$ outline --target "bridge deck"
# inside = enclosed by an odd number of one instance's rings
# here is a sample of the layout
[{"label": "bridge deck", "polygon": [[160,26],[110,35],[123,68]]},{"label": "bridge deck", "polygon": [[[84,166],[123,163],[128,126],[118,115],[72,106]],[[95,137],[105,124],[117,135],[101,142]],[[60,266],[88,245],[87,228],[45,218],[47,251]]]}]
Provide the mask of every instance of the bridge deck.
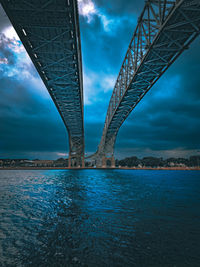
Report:
[{"label": "bridge deck", "polygon": [[69,136],[71,156],[78,157],[83,157],[84,151],[84,138],[83,115],[83,95],[82,72],[81,49],[79,27],[78,10],[76,0],[48,0],[50,1],[42,0],[1,0],[2,5],[21,40],[53,100],[68,130]]},{"label": "bridge deck", "polygon": [[118,77],[115,85],[108,109],[101,142],[99,146],[98,153],[102,154],[107,153],[113,153],[114,146],[117,134],[120,127],[130,113],[149,90],[167,69],[200,33],[200,0],[181,0],[177,1],[153,0],[148,0],[145,5],[127,52]]}]

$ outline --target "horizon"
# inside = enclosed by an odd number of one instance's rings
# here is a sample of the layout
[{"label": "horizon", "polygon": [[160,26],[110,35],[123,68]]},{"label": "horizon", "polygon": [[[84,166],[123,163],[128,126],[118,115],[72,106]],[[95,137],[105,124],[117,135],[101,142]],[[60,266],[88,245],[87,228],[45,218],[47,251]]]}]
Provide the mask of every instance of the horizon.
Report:
[{"label": "horizon", "polygon": [[[138,157],[134,155],[119,159],[120,158],[115,158],[115,160],[119,160],[117,161],[124,160],[130,158],[136,158],[140,160],[147,158],[153,158],[165,160],[172,159],[190,159],[192,157],[200,157],[200,155],[196,154],[195,154],[193,155],[192,155],[188,157],[166,157],[168,158],[160,157],[146,156],[142,157]],[[43,161],[47,160],[48,161],[55,161],[60,159],[64,160],[68,160],[68,156],[67,158],[61,157],[56,159],[52,159],[44,158],[46,159],[34,158],[0,158],[0,160],[24,160],[37,161],[41,161],[39,160]],[[87,162],[87,159],[84,160]]]}]

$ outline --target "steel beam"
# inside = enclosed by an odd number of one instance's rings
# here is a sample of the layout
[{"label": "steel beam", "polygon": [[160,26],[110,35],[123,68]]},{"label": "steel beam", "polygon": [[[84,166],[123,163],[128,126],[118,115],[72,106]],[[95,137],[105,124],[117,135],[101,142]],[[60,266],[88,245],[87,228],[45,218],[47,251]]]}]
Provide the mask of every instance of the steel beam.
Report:
[{"label": "steel beam", "polygon": [[0,2],[9,18],[37,70],[47,89],[59,112],[68,131],[69,137],[70,157],[69,162],[73,162],[75,166],[83,165],[84,159],[84,135],[83,112],[83,90],[82,67],[81,48],[79,22],[77,0],[25,0],[1,0]]}]

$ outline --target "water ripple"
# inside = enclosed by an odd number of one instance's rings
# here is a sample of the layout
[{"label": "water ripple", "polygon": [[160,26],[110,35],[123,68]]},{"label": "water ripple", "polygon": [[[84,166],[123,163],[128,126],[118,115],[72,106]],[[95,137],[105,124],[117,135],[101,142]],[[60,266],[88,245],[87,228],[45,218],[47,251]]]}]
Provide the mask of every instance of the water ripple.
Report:
[{"label": "water ripple", "polygon": [[122,171],[118,170],[114,171],[107,170],[63,171],[0,171],[0,266],[68,266],[109,266],[142,266],[173,266],[180,267],[189,266],[193,267],[200,266],[200,232],[199,223],[200,185],[199,172],[193,171]]}]

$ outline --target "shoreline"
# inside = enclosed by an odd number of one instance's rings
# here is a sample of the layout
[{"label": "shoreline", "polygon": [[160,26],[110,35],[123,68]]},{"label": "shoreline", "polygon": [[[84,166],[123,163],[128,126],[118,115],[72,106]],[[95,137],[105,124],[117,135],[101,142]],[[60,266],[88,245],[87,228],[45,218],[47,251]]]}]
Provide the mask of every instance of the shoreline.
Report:
[{"label": "shoreline", "polygon": [[104,168],[96,168],[90,167],[80,168],[82,167],[77,168],[59,167],[2,167],[4,168],[0,168],[0,172],[2,170],[200,170],[200,167],[158,167],[154,168],[150,167],[144,167],[142,168],[134,167],[128,168],[130,167],[119,167],[121,168],[116,167],[114,168],[110,167]]}]

